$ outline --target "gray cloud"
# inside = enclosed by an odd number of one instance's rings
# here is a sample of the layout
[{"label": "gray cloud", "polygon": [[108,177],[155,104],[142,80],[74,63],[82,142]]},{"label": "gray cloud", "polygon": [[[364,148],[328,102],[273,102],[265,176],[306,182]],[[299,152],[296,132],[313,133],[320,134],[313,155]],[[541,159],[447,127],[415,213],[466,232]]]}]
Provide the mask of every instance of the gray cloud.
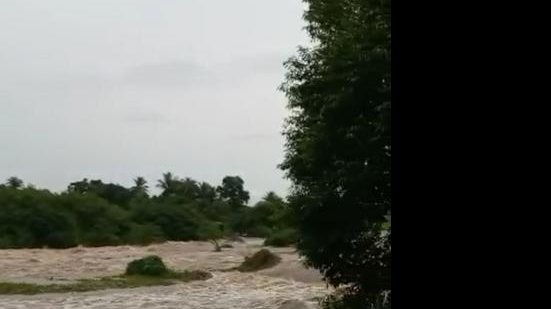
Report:
[{"label": "gray cloud", "polygon": [[15,174],[30,183],[57,191],[65,189],[69,182],[86,177],[130,185],[133,177],[140,175],[152,183],[166,171],[218,184],[225,175],[242,175],[254,201],[270,189],[285,195],[289,183],[276,167],[282,160],[284,138],[279,134],[287,112],[284,95],[276,90],[284,78],[282,62],[296,51],[297,45],[307,43],[301,18],[304,5],[298,0],[175,1],[169,0],[57,0],[53,1],[11,0],[0,3],[0,181]]},{"label": "gray cloud", "polygon": [[127,70],[124,74],[123,81],[131,84],[135,84],[141,86],[170,87],[195,87],[209,83],[216,83],[215,76],[205,68],[193,62],[174,61],[155,64],[146,64],[133,67]]},{"label": "gray cloud", "polygon": [[279,135],[272,133],[250,133],[252,134],[247,134],[235,136],[233,138],[238,141],[268,141],[276,139],[280,138],[279,137]]},{"label": "gray cloud", "polygon": [[154,124],[167,123],[171,121],[167,116],[160,113],[154,112],[136,112],[128,115],[125,119],[127,121],[131,123],[140,124]]}]

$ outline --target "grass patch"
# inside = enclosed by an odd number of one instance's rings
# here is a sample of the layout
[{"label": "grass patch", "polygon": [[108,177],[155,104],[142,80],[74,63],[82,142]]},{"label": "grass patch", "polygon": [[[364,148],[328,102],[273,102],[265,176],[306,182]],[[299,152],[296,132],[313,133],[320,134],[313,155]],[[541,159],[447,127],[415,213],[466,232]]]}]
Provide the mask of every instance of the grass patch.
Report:
[{"label": "grass patch", "polygon": [[148,286],[169,285],[175,284],[181,282],[187,282],[197,280],[205,280],[213,277],[210,273],[198,270],[192,271],[184,271],[182,272],[168,271],[162,275],[158,276],[130,275],[124,275],[105,277],[98,279],[81,279],[74,283],[64,284],[52,284],[46,285],[38,284],[20,283],[0,282],[0,294],[24,294],[29,295],[45,293],[83,292],[107,289],[115,289],[132,288]]},{"label": "grass patch", "polygon": [[243,272],[250,272],[268,268],[272,267],[278,264],[281,260],[281,258],[270,251],[266,249],[262,249],[254,254],[253,256],[249,257],[245,257],[245,261],[239,266],[234,269]]}]

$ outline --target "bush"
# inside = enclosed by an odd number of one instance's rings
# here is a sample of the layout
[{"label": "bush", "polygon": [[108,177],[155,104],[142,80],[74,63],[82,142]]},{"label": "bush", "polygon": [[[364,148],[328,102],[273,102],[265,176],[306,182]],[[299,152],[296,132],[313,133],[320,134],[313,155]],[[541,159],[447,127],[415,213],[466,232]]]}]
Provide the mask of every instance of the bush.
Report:
[{"label": "bush", "polygon": [[67,211],[71,213],[75,220],[79,236],[79,243],[88,246],[100,246],[117,245],[122,243],[121,237],[128,228],[129,214],[127,211],[116,205],[111,204],[104,200],[94,195],[81,195],[73,193],[67,194],[65,193],[59,196],[57,203]]},{"label": "bush", "polygon": [[202,237],[200,228],[208,223],[205,217],[188,204],[174,204],[169,201],[157,204],[134,206],[133,211],[133,220],[138,223],[143,224],[151,224],[160,227],[166,239],[178,241],[201,240],[206,239]]},{"label": "bush", "polygon": [[126,270],[126,275],[134,275],[157,276],[161,276],[168,273],[168,269],[160,257],[154,255],[148,256],[144,258],[132,261],[133,262],[128,263]]},{"label": "bush", "polygon": [[297,233],[295,229],[292,229],[288,228],[290,229],[281,230],[271,234],[264,242],[264,246],[284,247],[292,245],[296,243],[297,239]]},{"label": "bush", "polygon": [[273,253],[266,249],[262,249],[254,254],[253,256],[249,257],[245,257],[245,261],[241,265],[237,267],[237,270],[244,272],[250,272],[272,267],[279,263],[281,260],[281,258]]},{"label": "bush", "polygon": [[160,242],[164,240],[164,235],[160,227],[150,224],[141,224],[131,223],[129,231],[125,234],[124,238],[124,242],[129,244],[138,245],[146,245],[157,242]]}]

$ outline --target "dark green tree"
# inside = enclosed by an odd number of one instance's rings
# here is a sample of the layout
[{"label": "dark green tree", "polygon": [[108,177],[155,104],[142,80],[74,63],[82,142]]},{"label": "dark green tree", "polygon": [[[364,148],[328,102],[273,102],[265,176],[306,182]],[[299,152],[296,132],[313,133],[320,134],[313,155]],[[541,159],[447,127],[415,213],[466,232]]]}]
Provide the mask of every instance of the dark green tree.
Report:
[{"label": "dark green tree", "polygon": [[174,193],[175,189],[175,184],[177,183],[178,179],[178,178],[174,176],[171,172],[167,172],[162,175],[162,179],[158,180],[158,182],[157,187],[163,189],[162,196],[168,196],[173,193]]},{"label": "dark green tree", "polygon": [[134,195],[138,195],[147,196],[149,187],[148,188],[147,181],[142,177],[136,177],[134,180],[134,185],[131,189]]},{"label": "dark green tree", "polygon": [[242,178],[238,176],[227,176],[223,178],[222,185],[217,188],[221,198],[228,201],[231,206],[236,207],[246,205],[250,197],[249,192],[244,190],[244,182]]},{"label": "dark green tree", "polygon": [[188,200],[194,200],[198,198],[200,194],[200,187],[197,181],[191,178],[187,177],[183,179],[179,179],[176,183],[175,194]]},{"label": "dark green tree", "polygon": [[24,183],[21,179],[15,176],[14,176],[7,178],[6,185],[10,188],[15,189],[19,189],[23,187]]},{"label": "dark green tree", "polygon": [[281,166],[294,185],[289,199],[297,219],[299,232],[298,249],[306,257],[309,264],[321,270],[327,281],[334,286],[348,286],[347,293],[341,300],[347,308],[367,308],[373,305],[391,307],[388,295],[390,288],[390,231],[382,232],[382,226],[390,209],[390,157],[391,151],[390,124],[391,90],[390,0],[303,0],[309,5],[304,16],[307,23],[306,27],[315,45],[309,48],[300,48],[297,56],[286,61],[287,74],[282,89],[287,95],[291,112],[284,133],[287,139],[285,159]]},{"label": "dark green tree", "polygon": [[85,177],[82,181],[72,182],[68,187],[68,193],[76,193],[84,195],[87,194],[93,194],[98,196],[104,199],[113,204],[121,206],[126,207],[133,196],[133,191],[120,185],[111,183],[104,183],[100,180],[92,180],[88,181]]},{"label": "dark green tree", "polygon": [[70,183],[67,190],[70,193],[75,193],[84,194],[88,192],[89,188],[89,183],[87,178],[85,178],[81,181],[78,181]]},{"label": "dark green tree", "polygon": [[198,197],[203,200],[210,202],[213,202],[216,198],[217,197],[216,188],[215,188],[208,183],[206,182],[202,182],[199,187],[199,192]]}]

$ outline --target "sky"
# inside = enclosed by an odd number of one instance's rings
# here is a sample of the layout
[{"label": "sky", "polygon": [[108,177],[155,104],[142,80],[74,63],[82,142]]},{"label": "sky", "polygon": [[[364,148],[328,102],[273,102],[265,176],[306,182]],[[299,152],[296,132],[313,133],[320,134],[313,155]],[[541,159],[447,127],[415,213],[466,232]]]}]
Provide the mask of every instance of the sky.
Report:
[{"label": "sky", "polygon": [[304,6],[299,0],[7,0],[0,0],[0,181],[14,175],[35,186],[61,192],[73,181],[89,178],[131,186],[133,177],[144,176],[152,189],[163,172],[170,171],[179,177],[188,177],[218,185],[226,174],[242,176],[253,203],[270,190],[284,196],[288,191],[289,183],[277,166],[283,158],[285,140],[281,134],[284,118],[288,115],[285,96],[277,89],[284,79],[283,61],[295,54],[298,46],[309,44],[302,17]]}]

